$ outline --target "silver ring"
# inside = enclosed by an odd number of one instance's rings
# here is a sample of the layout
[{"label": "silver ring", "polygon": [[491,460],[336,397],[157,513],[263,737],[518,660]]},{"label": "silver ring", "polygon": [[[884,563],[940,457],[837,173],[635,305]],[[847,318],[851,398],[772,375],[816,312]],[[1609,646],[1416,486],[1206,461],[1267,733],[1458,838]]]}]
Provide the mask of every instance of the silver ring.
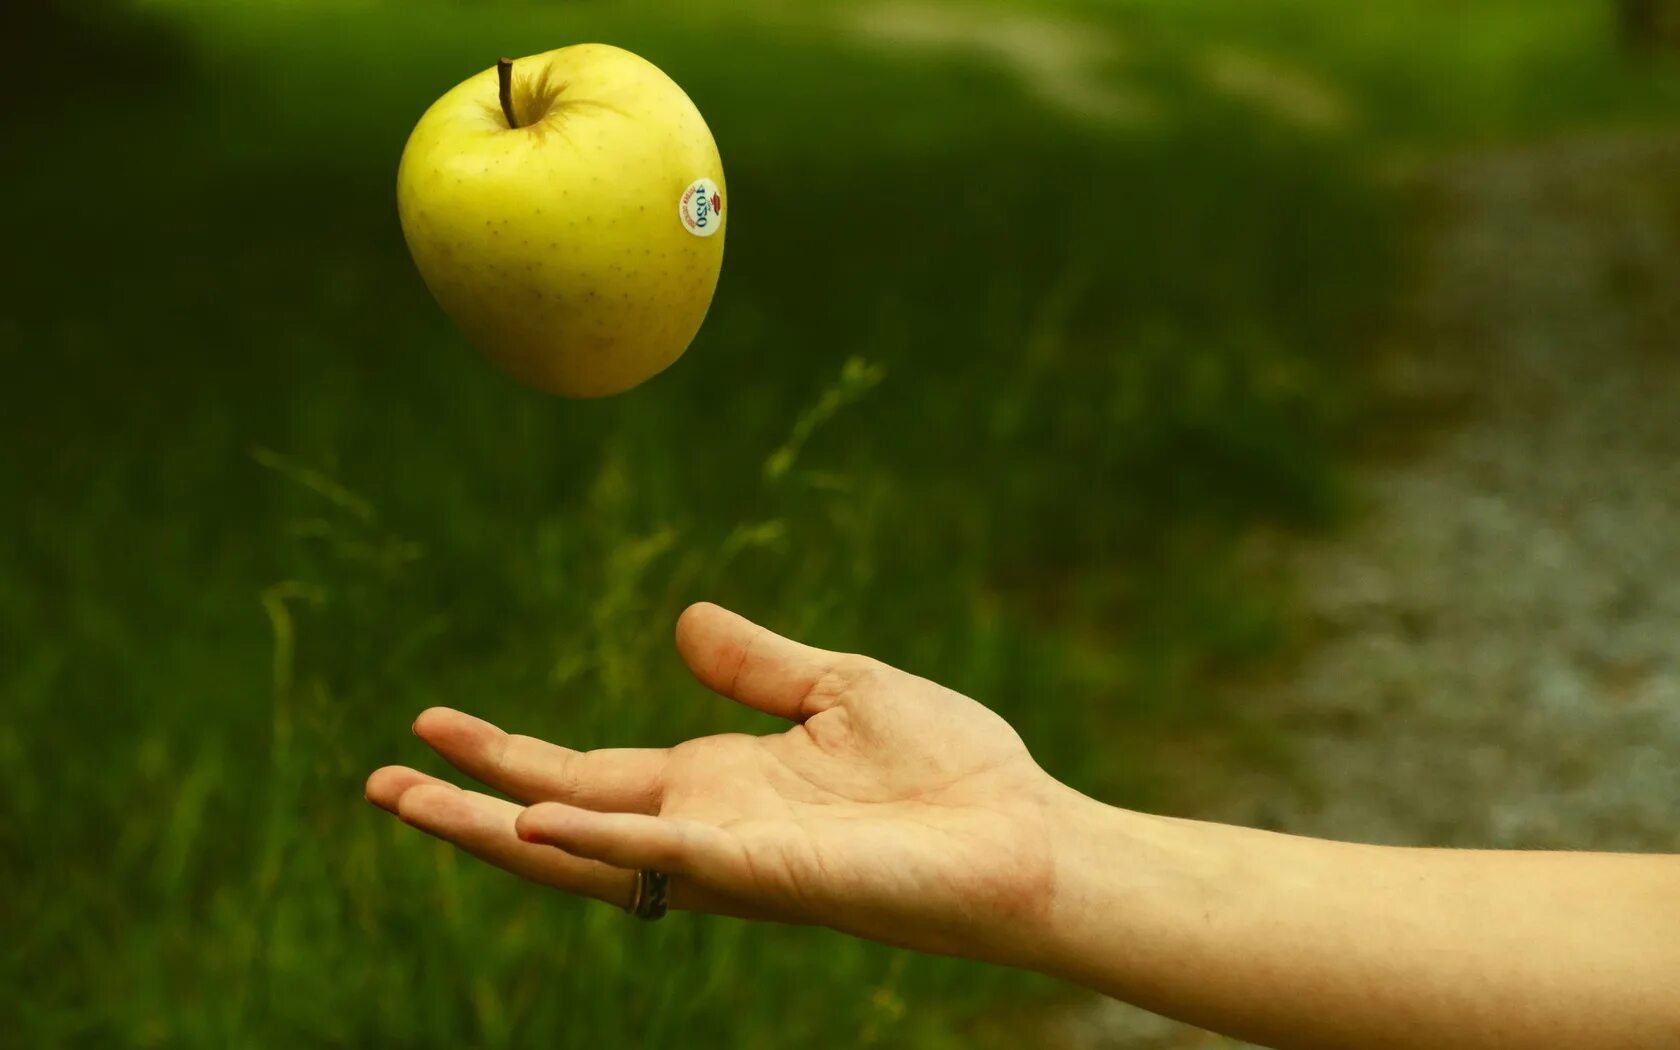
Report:
[{"label": "silver ring", "polygon": [[669,875],[656,871],[643,869],[637,871],[634,894],[631,904],[626,910],[637,918],[649,921],[659,920],[667,913],[668,905]]}]

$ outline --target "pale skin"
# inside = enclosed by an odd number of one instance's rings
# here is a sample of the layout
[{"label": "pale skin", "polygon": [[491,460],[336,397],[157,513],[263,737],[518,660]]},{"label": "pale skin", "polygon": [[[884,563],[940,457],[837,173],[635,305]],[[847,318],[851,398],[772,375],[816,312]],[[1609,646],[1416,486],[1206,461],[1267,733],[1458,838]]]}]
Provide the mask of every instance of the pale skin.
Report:
[{"label": "pale skin", "polygon": [[1441,850],[1357,845],[1144,814],[1104,805],[1061,784],[1040,768],[1005,721],[972,699],[864,657],[824,651],[779,636],[715,605],[695,605],[677,623],[677,650],[699,680],[717,693],[791,723],[783,733],[702,737],[668,749],[569,750],[445,708],[422,712],[413,730],[446,760],[499,795],[469,791],[407,767],[382,767],[367,780],[367,798],[412,825],[529,880],[624,908],[631,899],[636,868],[670,872],[672,908],[821,926],[904,947],[1038,970],[1207,1028],[1280,1048],[1431,1047],[1667,1048],[1680,1045],[1680,856]]}]

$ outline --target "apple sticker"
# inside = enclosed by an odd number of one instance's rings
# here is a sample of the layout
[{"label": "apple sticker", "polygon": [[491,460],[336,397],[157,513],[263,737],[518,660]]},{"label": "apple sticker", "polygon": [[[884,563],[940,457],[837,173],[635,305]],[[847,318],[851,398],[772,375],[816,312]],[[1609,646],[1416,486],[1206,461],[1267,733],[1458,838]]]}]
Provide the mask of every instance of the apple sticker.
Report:
[{"label": "apple sticker", "polygon": [[678,214],[683,227],[691,234],[701,237],[710,237],[721,227],[723,206],[721,192],[714,181],[707,178],[700,178],[690,184],[679,199]]}]

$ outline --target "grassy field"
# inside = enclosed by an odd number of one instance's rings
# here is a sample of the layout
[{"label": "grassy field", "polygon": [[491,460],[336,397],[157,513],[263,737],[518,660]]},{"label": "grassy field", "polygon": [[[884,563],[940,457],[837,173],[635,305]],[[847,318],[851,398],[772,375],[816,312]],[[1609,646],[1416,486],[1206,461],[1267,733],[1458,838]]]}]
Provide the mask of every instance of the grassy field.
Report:
[{"label": "grassy field", "polygon": [[[1391,162],[1485,139],[1659,118],[1680,103],[1673,76],[1626,68],[1610,46],[1606,3],[1370,4],[1288,0],[1264,18],[1243,0],[889,8],[644,4],[173,3],[86,28],[42,21],[31,61],[36,93],[6,115],[1,184],[14,260],[0,332],[7,382],[0,424],[0,793],[1,1027],[27,1046],[955,1046],[983,1037],[999,1003],[1047,991],[1030,979],[796,931],[684,916],[653,927],[513,883],[399,827],[359,801],[362,776],[385,761],[427,762],[405,727],[421,707],[445,703],[575,746],[672,742],[695,733],[771,727],[692,685],[670,651],[670,624],[687,601],[713,599],[818,645],[864,650],[977,695],[1014,721],[1047,768],[1080,788],[1131,804],[1159,803],[1157,745],[1188,728],[1243,731],[1205,682],[1272,653],[1288,584],[1245,569],[1239,543],[1256,527],[1322,527],[1342,506],[1342,466],[1369,410],[1362,367],[1406,274],[1406,208],[1380,175]],[[515,388],[460,342],[414,275],[394,220],[394,164],[413,119],[445,88],[494,60],[585,39],[609,40],[651,57],[690,91],[717,134],[735,203],[724,276],[709,322],[683,362],[632,396],[561,403]]]}]

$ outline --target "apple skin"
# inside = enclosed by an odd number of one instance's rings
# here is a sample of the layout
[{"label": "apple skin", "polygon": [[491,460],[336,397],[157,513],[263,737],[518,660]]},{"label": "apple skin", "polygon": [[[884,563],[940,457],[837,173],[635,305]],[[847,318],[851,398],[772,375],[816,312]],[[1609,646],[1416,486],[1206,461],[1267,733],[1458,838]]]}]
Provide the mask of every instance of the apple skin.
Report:
[{"label": "apple skin", "polygon": [[[681,88],[654,65],[623,49],[592,42],[513,61],[511,98],[520,127],[510,127],[500,105],[498,71],[493,67],[470,78],[439,98],[421,117],[404,148],[397,179],[399,216],[407,245],[428,288],[462,333],[489,358],[526,385],[566,397],[598,397],[626,391],[665,369],[685,351],[705,318],[721,269],[728,204],[721,158],[703,117]],[[678,212],[686,190],[699,179],[711,180],[721,201],[710,236],[691,234]]]}]

